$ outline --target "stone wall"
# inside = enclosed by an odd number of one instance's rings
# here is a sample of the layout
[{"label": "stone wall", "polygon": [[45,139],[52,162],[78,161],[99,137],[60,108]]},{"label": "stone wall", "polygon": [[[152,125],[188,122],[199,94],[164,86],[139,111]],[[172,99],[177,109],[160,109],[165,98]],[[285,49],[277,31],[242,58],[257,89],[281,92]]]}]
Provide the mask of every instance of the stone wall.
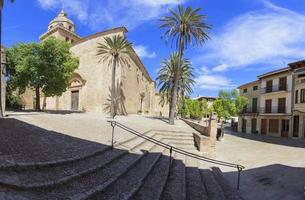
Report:
[{"label": "stone wall", "polygon": [[217,127],[217,123],[215,119],[210,119],[209,122],[209,126],[205,126],[187,119],[183,119],[183,121],[193,128],[199,132],[200,133],[194,132],[193,135],[195,143],[195,144],[198,150],[203,153],[204,156],[211,158],[215,158],[216,143]]}]

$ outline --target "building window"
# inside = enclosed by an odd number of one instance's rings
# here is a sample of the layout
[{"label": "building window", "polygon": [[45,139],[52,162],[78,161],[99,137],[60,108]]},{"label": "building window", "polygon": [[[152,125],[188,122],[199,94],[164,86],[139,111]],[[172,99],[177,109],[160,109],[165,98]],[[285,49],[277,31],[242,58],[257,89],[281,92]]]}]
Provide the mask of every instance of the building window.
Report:
[{"label": "building window", "polygon": [[266,93],[272,92],[273,90],[273,80],[269,80],[268,82],[267,80],[266,87]]},{"label": "building window", "polygon": [[265,113],[271,113],[272,111],[272,100],[270,99],[266,100],[265,101]]},{"label": "building window", "polygon": [[298,104],[298,102],[299,94],[298,96],[299,90],[296,90],[295,93],[295,104]]},{"label": "building window", "polygon": [[286,111],[285,107],[286,105],[286,98],[279,98],[278,101],[278,113],[285,113]]},{"label": "building window", "polygon": [[287,85],[287,77],[281,77],[279,80],[279,91],[284,91],[288,88],[286,87]]},{"label": "building window", "polygon": [[258,90],[258,86],[253,86],[253,91],[254,91]]},{"label": "building window", "polygon": [[243,93],[247,93],[247,88],[245,88],[244,90],[243,88]]},{"label": "building window", "polygon": [[69,26],[69,30],[72,30],[72,26]]},{"label": "building window", "polygon": [[69,38],[67,37],[65,39],[67,43],[69,40]]},{"label": "building window", "polygon": [[305,77],[305,73],[304,74],[300,74],[299,73],[298,78]]},{"label": "building window", "polygon": [[300,103],[305,103],[305,89],[301,89],[300,94]]},{"label": "building window", "polygon": [[277,119],[270,119],[269,122],[269,132],[272,133],[278,133],[279,131],[279,120]]}]

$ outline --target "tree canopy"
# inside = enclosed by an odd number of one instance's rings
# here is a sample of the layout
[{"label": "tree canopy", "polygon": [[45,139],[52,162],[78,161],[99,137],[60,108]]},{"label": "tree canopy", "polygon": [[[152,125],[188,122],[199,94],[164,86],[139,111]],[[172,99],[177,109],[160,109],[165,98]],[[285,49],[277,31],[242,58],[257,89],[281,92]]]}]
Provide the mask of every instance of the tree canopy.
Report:
[{"label": "tree canopy", "polygon": [[18,89],[22,92],[28,87],[36,89],[36,105],[40,110],[39,101],[40,92],[41,90],[46,97],[54,96],[60,96],[66,89],[69,83],[69,80],[73,72],[78,67],[78,59],[72,56],[69,50],[70,48],[70,44],[66,42],[58,40],[52,37],[40,43],[22,43],[15,45],[7,51],[8,64],[7,67],[9,80],[9,84],[11,84],[13,89]]},{"label": "tree canopy", "polygon": [[219,98],[213,102],[213,106],[214,112],[216,112],[218,118],[221,119],[228,119],[239,114],[248,102],[247,98],[243,96],[240,96],[238,90],[232,90],[231,92],[221,91],[219,93]]}]

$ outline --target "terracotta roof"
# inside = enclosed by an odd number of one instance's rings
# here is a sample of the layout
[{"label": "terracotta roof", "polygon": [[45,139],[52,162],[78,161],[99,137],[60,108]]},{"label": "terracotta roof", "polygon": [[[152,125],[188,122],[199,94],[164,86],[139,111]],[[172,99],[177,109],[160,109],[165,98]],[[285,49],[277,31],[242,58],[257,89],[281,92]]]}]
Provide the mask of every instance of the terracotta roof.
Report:
[{"label": "terracotta roof", "polygon": [[295,69],[301,67],[305,67],[305,60],[301,60],[291,63],[287,64],[293,69]]},{"label": "terracotta roof", "polygon": [[194,98],[195,100],[204,99],[211,99],[216,100],[217,98],[218,97],[204,96],[199,96]]},{"label": "terracotta roof", "polygon": [[290,70],[290,67],[284,67],[286,68],[282,68],[269,72],[258,76],[259,79],[268,77],[269,76],[270,76],[286,72]]},{"label": "terracotta roof", "polygon": [[250,85],[259,84],[259,80],[254,81],[250,82],[249,82],[242,85],[237,88],[239,89],[250,86]]}]

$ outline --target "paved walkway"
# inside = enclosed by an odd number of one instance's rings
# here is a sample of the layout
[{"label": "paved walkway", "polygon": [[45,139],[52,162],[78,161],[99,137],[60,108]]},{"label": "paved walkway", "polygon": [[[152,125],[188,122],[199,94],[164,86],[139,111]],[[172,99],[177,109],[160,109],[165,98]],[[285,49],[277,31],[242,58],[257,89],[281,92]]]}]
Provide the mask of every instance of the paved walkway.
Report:
[{"label": "paved walkway", "polygon": [[[229,132],[232,134],[226,134],[224,140],[217,143],[217,147],[216,151],[217,159],[238,163],[244,165],[246,168],[241,177],[241,193],[244,198],[250,200],[265,199],[288,200],[293,200],[304,199],[305,173],[305,139],[289,139],[240,134]],[[232,169],[222,168],[226,177],[232,184],[236,184],[237,174]]]},{"label": "paved walkway", "polygon": [[[111,140],[111,126],[108,120],[112,120],[107,115],[95,113],[64,113],[60,114],[56,113],[18,112],[7,112],[8,118],[31,124],[44,129],[57,132],[82,139],[83,139],[108,145]],[[114,119],[142,133],[153,130],[178,131],[187,132],[191,134],[195,131],[182,121],[176,119],[176,124],[172,126],[158,118],[149,117],[149,116],[130,115],[126,116],[118,116]],[[122,141],[135,136],[120,129],[116,129],[115,134],[115,141]]]},{"label": "paved walkway", "polygon": [[[112,129],[109,122],[107,116],[99,114],[84,113],[74,113],[58,114],[29,112],[7,112],[8,117],[4,119],[0,119],[0,166],[10,166],[27,164],[41,162],[56,162],[62,160],[73,159],[91,154],[102,149],[111,144],[111,133]],[[117,117],[116,120],[142,133],[150,131],[168,131],[169,135],[173,130],[183,132],[192,136],[193,129],[183,122],[178,120],[174,126],[170,126],[165,122],[159,119],[135,115],[131,115],[127,117]],[[136,136],[116,127],[114,141],[117,142],[123,142]]]}]

